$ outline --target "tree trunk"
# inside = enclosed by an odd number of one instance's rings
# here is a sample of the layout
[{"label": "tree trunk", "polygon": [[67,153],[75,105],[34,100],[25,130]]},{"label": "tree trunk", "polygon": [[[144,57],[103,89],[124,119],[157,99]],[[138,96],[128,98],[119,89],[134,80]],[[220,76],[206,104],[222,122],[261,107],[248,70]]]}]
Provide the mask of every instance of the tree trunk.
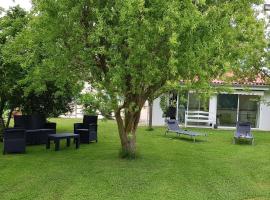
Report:
[{"label": "tree trunk", "polygon": [[11,118],[12,117],[12,113],[14,109],[12,108],[9,113],[8,118],[6,125],[7,129],[9,127]]},{"label": "tree trunk", "polygon": [[4,140],[3,139],[3,135],[5,127],[4,119],[3,118],[1,114],[0,119],[0,141]]},{"label": "tree trunk", "polygon": [[3,116],[5,102],[3,101],[1,101],[0,104],[0,140],[2,140],[2,138],[3,132],[5,128],[5,124]]},{"label": "tree trunk", "polygon": [[124,119],[122,118],[121,113],[121,109],[117,110],[115,113],[116,120],[117,122],[119,135],[121,142],[121,157],[126,158],[135,158],[136,156],[136,133],[140,117],[141,109],[142,109],[142,105],[140,103],[139,109],[135,111],[129,111],[128,109],[124,109]]},{"label": "tree trunk", "polygon": [[151,100],[148,101],[149,105],[149,117],[148,126],[148,130],[153,130],[152,124],[153,110],[153,101]]}]

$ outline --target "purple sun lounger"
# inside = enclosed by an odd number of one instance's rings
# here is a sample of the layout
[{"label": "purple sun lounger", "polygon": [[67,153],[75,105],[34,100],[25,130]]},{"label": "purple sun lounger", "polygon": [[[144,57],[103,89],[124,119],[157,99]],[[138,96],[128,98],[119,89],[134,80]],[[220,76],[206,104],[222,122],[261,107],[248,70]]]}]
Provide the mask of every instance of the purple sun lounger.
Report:
[{"label": "purple sun lounger", "polygon": [[165,135],[169,132],[173,132],[177,134],[178,135],[185,135],[190,136],[193,140],[194,143],[196,141],[196,137],[199,136],[207,136],[207,134],[203,134],[195,132],[184,130],[180,128],[177,120],[171,119],[173,120],[167,120],[167,131],[166,129]]},{"label": "purple sun lounger", "polygon": [[251,132],[251,124],[248,122],[238,122],[236,128],[236,130],[233,140],[234,145],[237,141],[243,140],[251,142],[252,146],[254,143],[254,137],[252,133]]}]

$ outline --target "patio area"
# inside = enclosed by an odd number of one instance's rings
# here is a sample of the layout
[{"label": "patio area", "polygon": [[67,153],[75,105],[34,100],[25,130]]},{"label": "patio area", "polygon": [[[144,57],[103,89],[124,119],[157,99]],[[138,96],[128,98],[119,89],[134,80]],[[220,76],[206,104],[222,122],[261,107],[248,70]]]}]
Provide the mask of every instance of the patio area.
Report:
[{"label": "patio area", "polygon": [[[171,133],[164,137],[165,127],[156,128],[152,131],[145,131],[145,127],[139,127],[137,138],[137,145],[139,153],[138,159],[130,161],[118,158],[119,141],[116,123],[112,121],[101,121],[99,127],[99,143],[84,144],[77,150],[65,147],[65,142],[61,143],[61,151],[55,153],[54,149],[46,150],[44,145],[27,146],[26,154],[11,154],[4,156],[0,155],[0,188],[2,200],[11,199],[119,199],[190,199],[194,200],[211,199],[270,199],[270,150],[269,146],[270,140],[270,133],[253,131],[256,141],[254,146],[242,144],[232,145],[233,130],[226,131],[209,129],[191,129],[203,133],[208,133],[208,141],[200,140],[194,144],[190,139],[184,137],[177,137]],[[70,132],[74,123],[82,121],[80,119],[52,119],[57,125],[58,132]],[[4,147],[0,142],[0,148]]]}]

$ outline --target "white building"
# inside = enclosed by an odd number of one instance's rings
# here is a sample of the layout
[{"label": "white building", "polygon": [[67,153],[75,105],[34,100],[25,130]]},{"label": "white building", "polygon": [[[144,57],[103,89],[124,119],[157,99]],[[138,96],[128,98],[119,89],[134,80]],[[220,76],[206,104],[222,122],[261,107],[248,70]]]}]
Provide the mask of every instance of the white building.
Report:
[{"label": "white building", "polygon": [[[176,110],[175,117],[181,124],[189,126],[211,127],[211,125],[217,125],[221,128],[231,128],[235,127],[237,121],[248,121],[251,123],[252,127],[261,130],[270,131],[270,86],[259,80],[243,84],[234,83],[231,89],[232,93],[227,93],[213,94],[210,98],[202,100],[195,92],[189,92],[186,96],[186,102],[181,102],[179,96],[184,94],[180,94],[170,93],[170,99],[176,102]],[[165,126],[165,117],[160,105],[160,98],[154,99],[153,105],[152,122],[153,126]],[[83,113],[82,106],[76,104],[74,111],[60,117],[77,118],[83,118]],[[147,125],[149,120],[149,107],[147,101],[141,112],[140,125]],[[91,92],[92,90],[90,86],[86,84],[85,89],[81,92],[84,93]],[[212,83],[216,86],[222,86],[223,82],[216,80]],[[188,116],[193,113],[197,113],[192,118],[196,120],[186,120]]]},{"label": "white building", "polygon": [[[188,126],[201,126],[209,127],[216,124],[221,128],[235,127],[237,121],[247,121],[251,123],[252,127],[261,130],[270,131],[270,95],[269,86],[260,81],[254,81],[256,82],[241,84],[233,84],[231,93],[225,93],[215,94],[208,98],[202,101],[197,94],[190,92],[187,95],[187,101],[183,103],[180,102],[179,94],[171,95],[170,99],[173,98],[176,102],[176,110],[175,117],[179,122]],[[156,98],[153,103],[153,126],[165,126],[165,120],[163,112],[160,106],[160,98]],[[145,124],[148,122],[149,114],[147,104],[143,111],[141,117],[141,121]],[[222,85],[222,82],[216,81],[214,85]],[[191,117],[193,113],[193,118]]]}]

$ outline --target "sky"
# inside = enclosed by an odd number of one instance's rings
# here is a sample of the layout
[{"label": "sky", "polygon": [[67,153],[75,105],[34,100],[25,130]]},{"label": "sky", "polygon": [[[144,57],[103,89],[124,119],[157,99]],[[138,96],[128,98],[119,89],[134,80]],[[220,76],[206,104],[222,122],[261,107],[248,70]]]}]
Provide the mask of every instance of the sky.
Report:
[{"label": "sky", "polygon": [[31,0],[0,0],[0,7],[4,7],[2,8],[7,9],[10,7],[14,6],[19,5],[23,8],[27,10],[30,10],[31,8]]},{"label": "sky", "polygon": [[[6,9],[7,9],[11,6],[14,6],[19,4],[21,7],[27,10],[30,10],[31,8],[31,0],[0,0],[0,7],[2,7]],[[263,2],[268,3],[270,4],[270,0],[266,0]]]},{"label": "sky", "polygon": [[[31,0],[0,0],[0,7],[2,7],[6,9],[7,9],[11,6],[14,6],[19,4],[21,7],[27,9],[25,10],[30,10],[31,8]],[[266,0],[263,2],[268,3],[270,4],[270,0]]]},{"label": "sky", "polygon": [[[31,8],[31,0],[0,0],[0,7],[2,7],[6,10],[10,7],[14,6],[19,5],[23,8],[29,11]],[[270,11],[264,12],[263,11],[263,6],[259,6],[257,9],[262,13],[259,16],[259,18],[265,18],[267,15],[268,21],[267,21],[269,24]],[[264,3],[269,4],[270,4],[270,0],[264,0]],[[2,14],[0,12],[0,16],[1,18],[1,14],[3,17],[3,12]]]}]

